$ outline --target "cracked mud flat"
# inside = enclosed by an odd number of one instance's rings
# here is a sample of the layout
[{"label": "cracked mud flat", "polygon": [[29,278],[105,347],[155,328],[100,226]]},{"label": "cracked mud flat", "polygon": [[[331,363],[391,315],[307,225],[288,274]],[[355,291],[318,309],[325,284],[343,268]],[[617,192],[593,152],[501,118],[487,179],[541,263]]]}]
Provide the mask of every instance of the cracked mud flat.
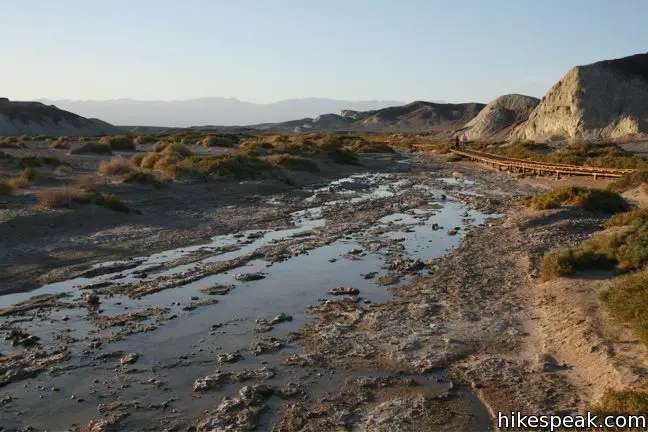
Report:
[{"label": "cracked mud flat", "polygon": [[[302,188],[301,193],[268,195],[263,201],[290,222],[288,228],[234,231],[214,237],[208,242],[78,269],[74,267],[58,271],[67,278],[26,293],[0,296],[0,423],[7,431],[31,426],[35,430],[186,430],[189,426],[202,430],[313,430],[317,429],[392,430],[488,430],[491,424],[488,413],[460,377],[475,381],[466,360],[491,339],[505,347],[516,328],[515,316],[492,308],[516,309],[515,302],[496,295],[491,305],[487,291],[476,296],[474,289],[461,290],[455,279],[476,283],[470,275],[475,262],[457,267],[468,247],[473,261],[490,255],[492,245],[508,235],[494,219],[520,194],[530,191],[505,177],[468,170],[458,174],[417,155],[391,171],[366,173]],[[482,280],[484,285],[503,283],[501,289],[512,290],[512,280],[498,281],[496,267],[511,265],[505,253],[490,263],[494,276]],[[255,206],[238,209],[240,228]],[[464,238],[461,248],[444,256]]]}]

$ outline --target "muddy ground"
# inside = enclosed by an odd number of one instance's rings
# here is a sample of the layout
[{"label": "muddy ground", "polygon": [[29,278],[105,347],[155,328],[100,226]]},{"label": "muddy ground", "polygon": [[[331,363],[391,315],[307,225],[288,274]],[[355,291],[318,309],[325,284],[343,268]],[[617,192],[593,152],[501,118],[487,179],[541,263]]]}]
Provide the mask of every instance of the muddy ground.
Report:
[{"label": "muddy ground", "polygon": [[[319,175],[296,176],[296,186],[267,182],[174,185],[158,191],[137,186],[119,193],[142,214],[108,214],[109,210],[89,208],[50,212],[21,208],[5,210],[0,228],[4,247],[0,304],[0,425],[6,430],[267,430],[286,431],[309,430],[492,430],[494,411],[554,412],[575,412],[597,394],[589,390],[581,370],[560,357],[573,350],[547,338],[547,329],[561,327],[551,305],[558,297],[547,297],[535,278],[540,257],[548,249],[577,243],[600,228],[603,218],[573,208],[531,213],[517,208],[518,197],[537,191],[540,186],[466,164],[450,166],[421,155],[364,155],[361,167],[326,166]],[[587,369],[602,363],[616,369],[611,357],[600,358],[591,326],[573,332],[589,332]]]}]

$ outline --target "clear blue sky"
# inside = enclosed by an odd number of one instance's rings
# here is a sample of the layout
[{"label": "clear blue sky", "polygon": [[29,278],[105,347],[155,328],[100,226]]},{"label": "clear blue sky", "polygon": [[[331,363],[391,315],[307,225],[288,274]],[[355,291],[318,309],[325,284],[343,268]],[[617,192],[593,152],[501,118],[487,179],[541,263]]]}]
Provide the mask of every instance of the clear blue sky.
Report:
[{"label": "clear blue sky", "polygon": [[648,0],[252,0],[0,0],[0,94],[13,99],[107,99],[124,98],[164,100],[219,96],[258,102],[270,102],[286,98],[323,97],[353,100],[433,100],[486,102],[499,95],[513,92],[540,96],[572,66],[648,51]]}]

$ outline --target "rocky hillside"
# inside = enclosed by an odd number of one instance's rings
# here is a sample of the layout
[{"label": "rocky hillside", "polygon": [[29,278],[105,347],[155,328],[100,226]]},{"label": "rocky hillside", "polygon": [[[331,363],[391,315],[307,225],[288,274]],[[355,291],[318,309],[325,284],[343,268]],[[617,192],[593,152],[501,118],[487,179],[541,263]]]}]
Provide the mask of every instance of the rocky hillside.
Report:
[{"label": "rocky hillside", "polygon": [[334,114],[325,114],[313,119],[309,118],[281,123],[259,125],[255,126],[260,130],[283,132],[287,131],[300,133],[306,132],[357,131],[390,132],[415,132],[434,131],[451,133],[455,130],[460,128],[467,122],[473,119],[486,105],[478,103],[450,104],[418,101],[406,105],[368,111],[343,110],[340,115]]},{"label": "rocky hillside", "polygon": [[540,100],[536,98],[528,96],[516,94],[509,94],[497,98],[491,102],[474,118],[467,123],[464,128],[468,136],[473,140],[503,140],[507,138],[513,127],[527,120],[531,112],[538,104]]},{"label": "rocky hillside", "polygon": [[121,131],[110,124],[97,119],[88,119],[64,110],[59,109],[52,105],[47,105],[37,102],[24,102],[10,101],[5,98],[0,98],[0,136],[30,135],[75,136],[81,135],[92,136],[117,134]]},{"label": "rocky hillside", "polygon": [[567,139],[580,138],[588,140],[616,140],[641,136],[648,133],[648,53],[575,67],[568,71],[564,77],[550,89],[530,115],[527,121],[515,128],[510,137],[512,139],[526,139],[539,141],[551,139]]}]

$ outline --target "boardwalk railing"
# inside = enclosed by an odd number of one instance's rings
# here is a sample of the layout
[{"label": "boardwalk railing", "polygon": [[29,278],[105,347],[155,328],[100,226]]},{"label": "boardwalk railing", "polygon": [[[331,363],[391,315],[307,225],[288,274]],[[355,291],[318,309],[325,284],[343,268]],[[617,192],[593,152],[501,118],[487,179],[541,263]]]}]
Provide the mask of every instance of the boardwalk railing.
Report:
[{"label": "boardwalk railing", "polygon": [[538,174],[549,173],[554,173],[560,175],[585,175],[597,177],[602,177],[619,178],[635,170],[628,169],[588,167],[575,165],[553,163],[537,162],[516,158],[512,158],[479,151],[464,149],[451,149],[452,153],[466,157],[470,159],[491,165],[499,169],[503,169],[508,171],[529,172],[533,172]]}]

